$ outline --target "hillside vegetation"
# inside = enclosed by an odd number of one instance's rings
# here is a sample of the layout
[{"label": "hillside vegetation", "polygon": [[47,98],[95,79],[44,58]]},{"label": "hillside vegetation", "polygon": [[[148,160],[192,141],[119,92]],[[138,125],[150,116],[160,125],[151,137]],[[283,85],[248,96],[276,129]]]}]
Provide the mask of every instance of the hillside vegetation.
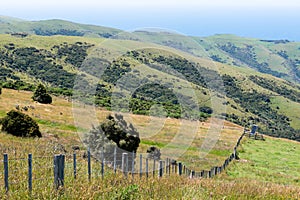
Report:
[{"label": "hillside vegetation", "polygon": [[90,25],[80,24],[62,20],[53,20],[29,21],[2,16],[0,16],[0,33],[4,34],[7,33],[16,34],[16,36],[25,36],[17,33],[34,34],[44,36],[62,35],[71,36],[96,37],[145,41],[171,47],[177,49],[194,54],[194,55],[213,60],[213,61],[246,68],[250,67],[260,72],[270,74],[299,84],[300,80],[300,60],[299,56],[300,50],[300,43],[284,39],[280,40],[257,39],[249,38],[243,38],[232,35],[216,35],[208,37],[188,37],[180,35],[163,30],[136,30],[133,34],[116,29],[106,27]]},{"label": "hillside vegetation", "polygon": [[300,85],[257,72],[251,69],[232,66],[222,63],[214,63],[204,58],[200,58],[183,51],[168,47],[139,41],[89,38],[69,36],[53,36],[49,37],[30,35],[22,38],[7,34],[1,36],[0,56],[1,60],[0,67],[1,74],[0,79],[4,88],[33,91],[38,83],[42,82],[48,86],[48,91],[55,95],[61,95],[70,98],[82,97],[81,101],[90,104],[94,103],[98,106],[111,110],[146,115],[151,112],[158,116],[162,115],[169,117],[204,121],[210,117],[224,118],[242,126],[248,126],[252,124],[259,124],[260,132],[269,135],[287,138],[300,141],[299,124],[300,112],[293,112],[299,110]]}]

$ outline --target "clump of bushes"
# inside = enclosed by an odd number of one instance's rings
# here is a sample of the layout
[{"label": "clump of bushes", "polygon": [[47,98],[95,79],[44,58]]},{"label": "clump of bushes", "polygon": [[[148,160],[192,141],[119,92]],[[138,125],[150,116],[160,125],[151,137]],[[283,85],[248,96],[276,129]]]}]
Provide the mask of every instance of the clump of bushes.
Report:
[{"label": "clump of bushes", "polygon": [[42,137],[40,130],[39,132],[39,127],[37,123],[29,116],[25,114],[18,111],[12,110],[7,113],[7,116],[3,117],[0,122],[1,122],[2,126],[1,130],[15,136],[24,137]]},{"label": "clump of bushes", "polygon": [[[103,147],[103,155],[106,161],[113,161],[113,155],[115,147],[117,147],[117,161],[120,166],[121,157],[123,152],[136,152],[139,146],[140,141],[139,134],[132,124],[128,123],[124,120],[123,116],[119,114],[115,114],[114,116],[111,115],[107,116],[106,120],[98,126],[91,129],[85,136],[83,142],[90,148],[91,152],[96,159],[101,159],[101,151]],[[129,157],[129,161],[130,163],[133,157]]]}]

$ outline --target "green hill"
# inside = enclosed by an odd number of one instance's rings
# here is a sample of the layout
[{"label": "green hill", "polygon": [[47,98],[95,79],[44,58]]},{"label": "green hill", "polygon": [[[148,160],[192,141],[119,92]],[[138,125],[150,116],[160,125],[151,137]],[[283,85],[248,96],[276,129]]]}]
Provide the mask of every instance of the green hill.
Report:
[{"label": "green hill", "polygon": [[[0,60],[1,82],[5,88],[33,90],[38,82],[44,82],[53,94],[69,96],[85,96],[81,100],[89,104],[94,103],[98,106],[136,114],[148,115],[156,105],[164,107],[164,111],[156,114],[164,114],[169,117],[205,120],[211,116],[226,119],[243,126],[258,124],[262,133],[278,137],[283,137],[299,141],[300,117],[299,113],[300,89],[298,79],[300,43],[283,40],[276,41],[242,38],[231,35],[217,35],[203,38],[195,37],[188,37],[169,32],[153,30],[136,31],[131,33],[109,28],[89,25],[84,25],[61,20],[27,21],[6,17],[0,17],[0,30],[4,33],[10,33],[0,35]],[[129,93],[131,96],[121,96]],[[75,89],[82,86],[82,90]]]},{"label": "green hill", "polygon": [[186,37],[175,33],[157,32],[152,33],[147,31],[135,31],[136,38],[142,38],[147,41],[154,42],[159,44],[168,46],[188,52],[200,57],[211,59],[216,62],[220,62],[229,65],[250,68],[260,72],[270,74],[293,82],[300,83],[300,60],[299,56],[300,52],[300,43],[286,40],[265,40],[250,38],[244,38],[233,35],[217,35],[206,37]]},{"label": "green hill", "polygon": [[300,43],[287,40],[266,40],[247,38],[243,38],[232,35],[218,35],[207,37],[192,37],[184,36],[164,30],[138,30],[132,33],[125,32],[120,30],[106,27],[91,25],[80,24],[62,20],[56,20],[28,21],[4,16],[0,16],[0,33],[23,33],[40,35],[45,36],[60,35],[111,38],[146,41],[171,47],[188,52],[200,57],[211,59],[216,62],[224,63],[235,66],[246,67],[252,68],[260,72],[269,74],[294,82],[300,83],[300,68],[299,70],[300,60],[299,56],[300,50]]},{"label": "green hill", "polygon": [[91,25],[87,25],[76,23],[71,22],[63,20],[53,19],[54,20],[31,21],[27,21],[8,17],[0,16],[0,33],[4,34],[5,33],[21,33],[34,34],[44,36],[60,35],[75,36],[98,37],[103,37],[105,38],[110,37],[120,32],[121,30],[110,28],[99,26]]}]

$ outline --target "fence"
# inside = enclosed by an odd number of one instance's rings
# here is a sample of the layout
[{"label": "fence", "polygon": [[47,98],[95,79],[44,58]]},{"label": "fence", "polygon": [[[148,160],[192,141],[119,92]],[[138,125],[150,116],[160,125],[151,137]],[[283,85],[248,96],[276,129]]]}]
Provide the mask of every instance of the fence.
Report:
[{"label": "fence", "polygon": [[[72,169],[71,177],[72,175],[75,180],[77,178],[79,171],[83,171],[86,170],[89,181],[92,177],[92,167],[91,162],[92,162],[90,150],[88,150],[87,153],[80,156],[75,152],[73,154],[65,155],[62,154],[51,157],[39,157],[33,158],[32,154],[28,154],[28,158],[19,158],[9,159],[8,154],[4,154],[3,158],[4,180],[4,186],[6,193],[10,190],[10,185],[17,184],[19,180],[10,180],[10,174],[13,174],[16,170],[26,170],[27,173],[24,171],[22,179],[27,178],[27,187],[30,193],[32,190],[34,181],[42,180],[38,176],[43,173],[43,170],[53,171],[53,176],[42,178],[45,179],[52,179],[55,186],[57,188],[64,186],[65,180],[65,168]],[[168,158],[165,160],[156,160],[145,158],[140,154],[137,160],[135,153],[125,153],[123,152],[118,156],[117,148],[115,148],[112,161],[105,161],[104,156],[101,157],[100,164],[96,171],[99,172],[97,176],[104,178],[105,166],[109,166],[116,174],[118,169],[123,173],[124,177],[133,176],[146,177],[153,176],[162,177],[168,175],[175,174],[192,178],[211,178],[223,172],[232,161],[237,158],[237,149],[242,139],[246,133],[245,129],[243,133],[238,139],[232,153],[224,162],[221,166],[213,166],[210,170],[194,171],[181,162],[177,162]],[[36,165],[40,162],[35,162],[36,170],[34,175],[33,172],[33,162],[40,159],[45,161],[39,166]],[[85,159],[87,166],[82,166],[82,161],[78,163],[78,159]],[[11,165],[16,167],[11,168],[9,166]],[[121,161],[117,159],[121,157]],[[103,155],[103,148],[101,154]],[[121,162],[121,165],[117,164]]]}]

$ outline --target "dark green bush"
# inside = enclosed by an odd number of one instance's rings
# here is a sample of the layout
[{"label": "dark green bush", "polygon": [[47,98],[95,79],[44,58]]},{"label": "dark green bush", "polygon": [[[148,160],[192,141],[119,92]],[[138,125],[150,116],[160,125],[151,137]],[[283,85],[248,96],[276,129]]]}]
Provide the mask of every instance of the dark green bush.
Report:
[{"label": "dark green bush", "polygon": [[52,102],[52,98],[47,92],[45,87],[41,84],[39,84],[36,89],[32,97],[33,100],[38,102],[40,103],[47,104],[51,104]]},{"label": "dark green bush", "polygon": [[[101,151],[103,147],[104,153],[103,155],[106,161],[113,161],[114,148],[117,147],[117,164],[120,165],[122,153],[125,152],[136,152],[139,146],[140,141],[139,134],[132,124],[129,124],[124,120],[122,115],[116,114],[113,116],[109,115],[105,121],[98,126],[93,128],[85,136],[83,141],[90,149],[93,156],[97,159],[101,159]],[[129,162],[132,162],[132,157],[129,157]]]},{"label": "dark green bush", "polygon": [[15,136],[24,137],[42,137],[40,130],[39,132],[39,127],[37,123],[29,116],[25,114],[18,111],[12,110],[6,114],[8,115],[2,119],[1,120],[2,127],[2,131],[4,131]]}]

